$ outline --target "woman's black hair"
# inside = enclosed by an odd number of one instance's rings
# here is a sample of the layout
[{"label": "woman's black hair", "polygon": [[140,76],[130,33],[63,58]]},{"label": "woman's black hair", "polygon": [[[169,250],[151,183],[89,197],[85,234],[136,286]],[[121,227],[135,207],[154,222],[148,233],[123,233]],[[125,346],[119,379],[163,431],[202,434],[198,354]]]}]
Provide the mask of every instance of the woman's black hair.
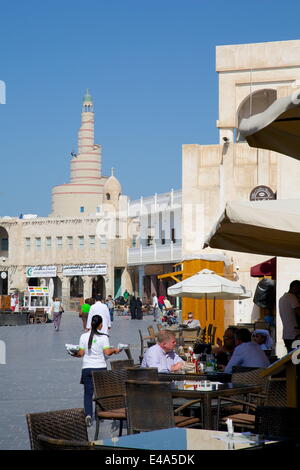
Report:
[{"label": "woman's black hair", "polygon": [[[92,342],[94,335],[98,335],[98,336],[102,335],[106,335],[105,334],[98,331],[99,326],[102,325],[102,317],[99,315],[95,315],[92,317],[91,324],[91,332],[89,338],[88,345],[88,349],[91,349]],[[107,334],[106,336],[108,336]]]}]

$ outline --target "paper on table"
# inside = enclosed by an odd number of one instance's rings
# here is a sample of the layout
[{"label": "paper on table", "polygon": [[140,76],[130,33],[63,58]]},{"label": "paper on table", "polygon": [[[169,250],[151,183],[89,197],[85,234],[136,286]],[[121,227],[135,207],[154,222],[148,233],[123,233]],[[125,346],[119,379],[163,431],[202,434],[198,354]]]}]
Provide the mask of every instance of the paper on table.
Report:
[{"label": "paper on table", "polygon": [[[247,439],[243,436],[242,436],[235,434],[233,438],[229,440],[232,440],[238,443],[243,443],[254,444],[254,441],[249,439]],[[229,437],[225,435],[226,436],[219,436],[215,435],[211,437],[219,440],[226,441],[226,443],[229,439]]]}]

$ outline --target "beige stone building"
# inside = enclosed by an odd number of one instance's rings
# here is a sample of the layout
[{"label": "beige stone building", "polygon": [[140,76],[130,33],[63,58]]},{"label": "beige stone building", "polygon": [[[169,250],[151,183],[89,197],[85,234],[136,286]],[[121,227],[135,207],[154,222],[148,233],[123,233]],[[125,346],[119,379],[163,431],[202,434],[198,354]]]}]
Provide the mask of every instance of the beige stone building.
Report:
[{"label": "beige stone building", "polygon": [[[291,41],[251,44],[220,46],[216,47],[216,68],[219,78],[219,115],[216,124],[219,130],[219,143],[214,145],[183,145],[182,169],[183,173],[182,180],[183,256],[199,253],[199,249],[203,244],[203,240],[212,228],[224,208],[226,201],[255,199],[262,189],[268,197],[280,199],[300,198],[300,162],[279,153],[249,147],[247,143],[239,140],[238,127],[242,118],[262,112],[276,99],[294,93],[295,87],[300,88],[300,40]],[[257,279],[250,277],[250,267],[270,258],[266,257],[231,252],[226,254],[231,255],[234,268],[238,273],[240,281],[254,292],[257,284]],[[291,280],[300,278],[300,260],[277,258],[277,298],[287,291]],[[250,322],[253,305],[252,299],[240,302],[236,301],[232,319],[236,322]],[[277,314],[277,338],[281,339],[281,321]]]},{"label": "beige stone building", "polygon": [[54,280],[54,296],[60,296],[68,309],[80,297],[90,297],[98,292],[105,296],[121,293],[121,289],[131,288],[130,277],[127,272],[127,197],[123,195],[120,183],[113,174],[109,177],[101,175],[101,146],[94,143],[94,117],[92,96],[87,92],[84,97],[81,118],[81,125],[78,136],[78,155],[73,154],[70,172],[70,183],[53,187],[52,195],[52,212],[49,217],[42,218],[32,215],[20,219],[7,217],[0,219],[0,270],[1,274],[0,293],[10,293],[17,289],[22,291],[29,285],[49,285],[50,279]]}]

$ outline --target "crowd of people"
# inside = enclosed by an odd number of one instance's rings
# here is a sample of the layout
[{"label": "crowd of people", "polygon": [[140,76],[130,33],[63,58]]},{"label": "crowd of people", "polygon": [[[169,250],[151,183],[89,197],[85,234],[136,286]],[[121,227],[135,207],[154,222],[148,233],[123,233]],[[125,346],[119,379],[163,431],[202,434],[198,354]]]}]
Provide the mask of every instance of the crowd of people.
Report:
[{"label": "crowd of people", "polygon": [[[80,309],[80,315],[84,332],[81,336],[79,342],[79,350],[76,356],[83,358],[81,380],[84,387],[84,405],[86,417],[86,425],[91,426],[93,419],[93,409],[92,398],[93,392],[92,371],[106,369],[106,356],[119,353],[121,349],[109,347],[109,334],[114,318],[114,310],[116,306],[116,302],[110,294],[104,302],[102,295],[96,295],[94,299],[85,299]],[[268,329],[255,329],[252,334],[248,329],[231,326],[224,331],[223,341],[217,337],[217,344],[211,349],[216,361],[218,370],[227,373],[232,373],[234,366],[261,368],[269,367],[269,357],[274,343]],[[177,371],[183,368],[185,362],[175,351],[177,344],[174,332],[166,329],[159,331],[156,344],[148,348],[143,357],[141,367],[156,367],[159,372],[168,371]],[[300,281],[293,281],[290,286],[289,291],[283,295],[279,301],[279,310],[283,325],[283,336],[287,351],[291,350],[293,342],[300,334]],[[170,325],[177,320],[175,316],[173,307],[165,296],[157,296],[153,292],[152,297],[152,307],[154,321],[166,322]],[[125,291],[122,297],[129,309],[132,320],[143,318],[143,305],[141,299]],[[63,310],[62,302],[57,297],[52,306],[54,329],[58,331]],[[195,319],[192,312],[188,312],[188,318],[182,323],[189,328],[201,327],[199,320]]]}]

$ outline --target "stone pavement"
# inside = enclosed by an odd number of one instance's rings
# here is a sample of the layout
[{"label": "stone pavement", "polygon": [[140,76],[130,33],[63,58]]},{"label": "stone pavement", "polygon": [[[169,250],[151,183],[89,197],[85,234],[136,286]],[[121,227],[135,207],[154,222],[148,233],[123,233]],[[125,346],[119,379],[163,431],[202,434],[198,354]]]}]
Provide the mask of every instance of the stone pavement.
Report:
[{"label": "stone pavement", "polygon": [[[6,343],[6,365],[0,364],[0,450],[25,450],[30,449],[25,413],[83,407],[83,387],[80,382],[82,360],[68,355],[65,349],[65,343],[78,344],[79,338],[82,333],[82,323],[76,312],[65,312],[62,318],[60,331],[55,332],[52,323],[20,326],[0,327],[0,339]],[[153,317],[146,315],[143,320],[132,320],[127,317],[115,316],[110,338],[110,344],[115,347],[120,342],[129,344],[135,363],[138,363],[140,344],[138,329],[142,330],[143,335],[148,335],[147,326],[153,322]],[[98,438],[110,437],[111,423],[107,421],[101,424],[102,431]],[[127,358],[123,350],[118,356],[112,356],[112,360]],[[89,436],[92,440],[94,433],[94,425],[89,430]]]}]

